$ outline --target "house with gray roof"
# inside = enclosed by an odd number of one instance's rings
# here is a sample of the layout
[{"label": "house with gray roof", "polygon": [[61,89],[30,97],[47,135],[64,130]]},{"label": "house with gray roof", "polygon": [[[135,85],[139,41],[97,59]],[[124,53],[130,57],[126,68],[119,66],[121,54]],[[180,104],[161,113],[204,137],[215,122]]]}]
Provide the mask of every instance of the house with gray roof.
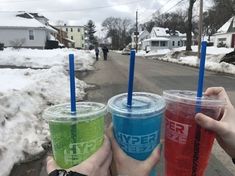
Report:
[{"label": "house with gray roof", "polygon": [[235,16],[234,16],[228,20],[217,32],[217,33],[213,35],[214,37],[214,45],[217,46],[222,46],[234,48],[233,47],[235,48]]},{"label": "house with gray roof", "polygon": [[[150,50],[167,49],[171,49],[184,46],[186,45],[186,34],[180,33],[179,31],[175,30],[171,30],[167,28],[158,27],[154,27],[151,32],[150,34],[150,38],[144,40],[144,46]],[[193,33],[192,36],[194,36]]]},{"label": "house with gray roof", "polygon": [[[46,42],[50,40],[55,40],[55,39],[52,34],[58,33],[57,32],[57,31],[51,27],[45,22],[45,24],[35,18],[36,14],[32,14],[24,12],[0,12],[0,43],[4,43],[5,48],[6,47],[13,47],[34,48],[39,48],[44,49],[46,45]],[[43,16],[40,16],[40,19],[43,20]],[[39,18],[38,15],[37,18]]]}]

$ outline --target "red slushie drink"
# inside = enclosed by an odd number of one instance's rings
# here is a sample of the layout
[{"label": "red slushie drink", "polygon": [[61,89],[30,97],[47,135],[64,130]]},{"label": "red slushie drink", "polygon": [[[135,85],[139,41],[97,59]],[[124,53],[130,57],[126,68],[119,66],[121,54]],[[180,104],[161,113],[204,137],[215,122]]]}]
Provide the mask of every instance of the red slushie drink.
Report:
[{"label": "red slushie drink", "polygon": [[196,99],[196,92],[188,91],[172,90],[167,91],[163,91],[163,95],[166,100],[167,105],[165,115],[165,146],[164,150],[165,160],[165,176],[203,176],[207,166],[213,143],[215,135],[213,132],[206,130],[202,128],[198,127],[195,121],[195,116],[198,111],[218,120],[221,110],[225,104],[225,101],[220,100],[216,97],[207,97],[205,96],[200,99]]}]

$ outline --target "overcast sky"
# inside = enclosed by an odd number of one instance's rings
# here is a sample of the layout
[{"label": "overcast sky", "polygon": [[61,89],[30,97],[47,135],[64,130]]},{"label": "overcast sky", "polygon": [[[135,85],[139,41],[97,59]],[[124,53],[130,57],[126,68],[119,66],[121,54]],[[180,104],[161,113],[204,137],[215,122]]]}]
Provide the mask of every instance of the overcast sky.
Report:
[{"label": "overcast sky", "polygon": [[164,4],[169,0],[101,0],[40,0],[0,0],[0,11],[16,11],[20,10],[34,12],[39,12],[54,22],[61,20],[73,25],[85,25],[90,18],[99,26],[106,18],[111,16],[116,17],[127,17],[135,20],[135,12],[138,8],[140,21],[150,18],[152,13],[161,7],[162,7],[161,11],[167,10],[176,4],[180,0],[171,0],[171,2],[164,6]]},{"label": "overcast sky", "polygon": [[[161,13],[171,10],[171,11],[175,10],[180,7],[186,6],[188,0],[102,0],[39,0],[0,0],[0,11],[21,11],[38,12],[48,18],[51,22],[55,23],[59,20],[63,21],[69,25],[85,25],[89,19],[94,21],[98,29],[101,29],[101,24],[106,18],[111,16],[116,17],[126,17],[135,20],[135,13],[138,8],[139,14],[139,21],[140,23],[150,19],[153,12],[160,9]],[[175,6],[179,1],[183,1],[176,6]]]}]

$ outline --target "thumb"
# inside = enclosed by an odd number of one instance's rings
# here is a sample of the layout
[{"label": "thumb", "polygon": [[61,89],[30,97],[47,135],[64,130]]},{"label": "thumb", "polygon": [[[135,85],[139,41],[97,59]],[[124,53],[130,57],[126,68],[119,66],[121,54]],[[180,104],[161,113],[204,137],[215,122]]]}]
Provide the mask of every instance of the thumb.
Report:
[{"label": "thumb", "polygon": [[201,113],[197,113],[195,117],[195,119],[197,123],[197,124],[206,129],[214,132],[217,134],[221,134],[225,131],[223,126],[222,122],[215,120],[208,116]]},{"label": "thumb", "polygon": [[112,150],[114,151],[112,151],[114,155],[120,157],[124,155],[124,153],[117,143],[117,142],[114,136],[113,131],[113,124],[111,124],[107,130],[107,135],[109,138],[111,142]]},{"label": "thumb", "polygon": [[156,164],[160,161],[161,149],[162,144],[160,143],[153,151],[151,155],[144,161],[145,168],[147,168],[147,170],[151,170],[154,166],[155,167]]},{"label": "thumb", "polygon": [[47,172],[48,174],[57,169],[61,169],[60,168],[56,163],[52,156],[48,156],[47,159]]}]

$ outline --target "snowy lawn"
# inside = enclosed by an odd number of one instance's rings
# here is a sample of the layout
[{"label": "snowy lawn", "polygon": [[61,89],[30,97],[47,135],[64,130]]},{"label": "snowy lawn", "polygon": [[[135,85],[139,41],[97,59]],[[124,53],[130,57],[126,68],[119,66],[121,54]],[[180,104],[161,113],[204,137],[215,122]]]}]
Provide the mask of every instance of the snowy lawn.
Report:
[{"label": "snowy lawn", "polygon": [[[234,50],[232,49],[234,48],[223,48],[211,47],[207,47],[207,55],[206,59],[205,68],[208,70],[225,73],[234,74],[235,74],[235,65],[223,62],[220,63],[220,61],[223,57],[226,54]],[[186,65],[192,66],[194,67],[198,67],[199,60],[198,59],[195,53],[191,56],[188,56],[186,55],[182,52],[175,56],[173,55],[176,55],[175,51],[181,51],[185,50],[184,46],[183,48],[175,49],[166,55],[162,57],[153,57],[156,59],[165,61],[170,62]],[[195,46],[193,46],[193,52],[197,52],[197,47]]]},{"label": "snowy lawn", "polygon": [[[70,97],[69,90],[69,77],[67,69],[68,61],[68,54],[74,52],[75,56],[76,67],[80,70],[92,69],[92,65],[94,62],[93,53],[82,51],[68,49],[48,50],[40,50],[22,49],[20,50],[6,49],[2,52],[0,52],[0,65],[22,66],[31,67],[28,69],[12,69],[8,68],[0,69],[0,80],[1,84],[0,89],[0,163],[1,169],[0,176],[6,176],[10,173],[11,169],[15,163],[25,158],[25,154],[33,155],[43,151],[41,144],[49,140],[49,133],[47,124],[41,115],[44,109],[51,105],[68,102]],[[84,89],[88,87],[86,83],[77,79],[76,80],[77,99],[81,100],[85,94]],[[47,69],[33,69],[30,68],[45,68]]]},{"label": "snowy lawn", "polygon": [[94,52],[72,49],[59,49],[49,50],[27,49],[21,49],[17,50],[12,48],[7,48],[3,50],[5,51],[0,51],[0,66],[4,65],[35,68],[50,68],[54,66],[63,66],[67,68],[68,60],[68,56],[71,52],[72,53],[76,56],[75,57],[76,70],[92,70],[93,68],[92,66],[95,60],[90,58],[94,57]]},{"label": "snowy lawn", "polygon": [[[186,48],[184,47],[176,48],[171,50],[169,49],[160,49],[156,51],[150,51],[150,52],[146,54],[145,52],[141,50],[136,53],[137,56],[144,56],[147,58],[157,59],[160,60],[186,65],[197,67],[198,65],[198,61],[196,52],[198,51],[198,47],[196,46],[192,46],[192,51],[191,55],[187,56],[184,52]],[[231,48],[219,48],[211,46],[212,47],[207,47],[207,53],[206,64],[205,66],[207,70],[232,74],[235,74],[235,65],[226,63],[225,62],[219,63],[225,54],[232,52],[235,49]]]}]

